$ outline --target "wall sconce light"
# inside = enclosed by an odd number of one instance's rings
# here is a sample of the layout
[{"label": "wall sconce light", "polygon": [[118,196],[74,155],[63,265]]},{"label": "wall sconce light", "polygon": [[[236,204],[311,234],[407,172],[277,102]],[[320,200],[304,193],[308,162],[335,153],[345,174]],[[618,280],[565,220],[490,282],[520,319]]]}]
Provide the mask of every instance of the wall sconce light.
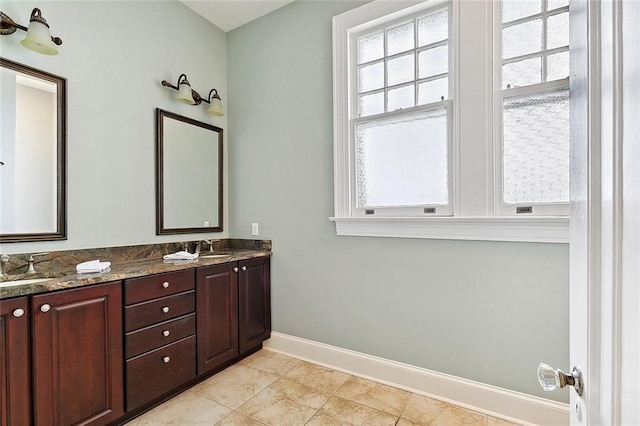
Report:
[{"label": "wall sconce light", "polygon": [[165,80],[161,82],[163,86],[171,88],[178,91],[175,99],[181,102],[192,105],[200,105],[203,101],[211,105],[209,107],[206,112],[215,116],[223,116],[224,114],[221,102],[221,99],[216,89],[210,91],[207,99],[202,98],[198,92],[192,89],[186,75],[185,74],[180,74],[176,87],[172,84]]},{"label": "wall sconce light", "polygon": [[0,11],[0,35],[8,35],[14,33],[18,28],[28,33],[23,41],[20,42],[23,46],[35,52],[47,55],[57,55],[59,50],[54,46],[62,44],[62,40],[58,37],[52,37],[46,20],[42,17],[40,9],[34,8],[31,14],[30,22],[28,28],[17,23],[4,13]]}]

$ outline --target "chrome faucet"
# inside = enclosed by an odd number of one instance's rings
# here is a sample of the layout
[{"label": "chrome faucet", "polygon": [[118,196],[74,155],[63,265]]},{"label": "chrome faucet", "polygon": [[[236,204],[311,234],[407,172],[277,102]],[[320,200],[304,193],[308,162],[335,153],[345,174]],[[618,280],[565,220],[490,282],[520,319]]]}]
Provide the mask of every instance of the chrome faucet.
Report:
[{"label": "chrome faucet", "polygon": [[5,254],[1,254],[0,257],[0,277],[4,277],[7,276],[7,265],[9,261],[9,256]]},{"label": "chrome faucet", "polygon": [[33,258],[36,256],[44,256],[49,254],[48,251],[47,253],[43,253],[31,254],[28,259],[28,264],[27,269],[25,273],[28,274],[35,274],[36,272],[34,266],[35,259]]}]

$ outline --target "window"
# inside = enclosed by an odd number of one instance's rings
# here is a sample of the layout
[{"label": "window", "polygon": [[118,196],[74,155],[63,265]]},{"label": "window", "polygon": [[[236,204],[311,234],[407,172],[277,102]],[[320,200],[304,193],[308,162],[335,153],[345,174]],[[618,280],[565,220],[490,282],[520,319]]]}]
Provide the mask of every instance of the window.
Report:
[{"label": "window", "polygon": [[567,194],[568,190],[568,108],[568,42],[564,36],[569,7],[560,0],[505,0],[504,8],[490,0],[467,2],[429,0],[403,9],[404,2],[373,1],[334,18],[334,137],[335,215],[333,219],[338,235],[392,236],[396,237],[561,242],[568,242]]},{"label": "window", "polygon": [[352,102],[349,122],[353,140],[354,165],[352,211],[355,216],[370,215],[396,216],[425,214],[450,215],[452,170],[451,163],[452,135],[450,129],[452,104],[449,94],[449,10],[447,6],[420,12],[361,32],[355,31],[350,34],[350,42],[355,50],[351,60],[356,82],[353,86]]},{"label": "window", "polygon": [[568,214],[569,188],[569,15],[568,0],[525,1],[517,0],[502,0],[500,37],[495,37],[501,44],[501,55],[496,85],[496,102],[501,149],[497,150],[496,164],[500,165],[496,191],[501,197],[496,206],[496,214],[518,214],[522,211],[541,214]]}]

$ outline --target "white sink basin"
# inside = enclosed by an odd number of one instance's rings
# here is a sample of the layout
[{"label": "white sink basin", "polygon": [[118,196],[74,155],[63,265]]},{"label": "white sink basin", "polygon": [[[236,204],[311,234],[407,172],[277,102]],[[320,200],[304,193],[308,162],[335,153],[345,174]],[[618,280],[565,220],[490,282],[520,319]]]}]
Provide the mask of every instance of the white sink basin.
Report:
[{"label": "white sink basin", "polygon": [[205,259],[216,258],[228,257],[231,255],[225,254],[207,254],[203,255],[201,254],[200,253],[199,258]]},{"label": "white sink basin", "polygon": [[25,279],[13,281],[10,281],[0,282],[0,288],[10,287],[24,285],[37,283],[39,282],[51,280],[51,278],[39,278],[35,279]]}]

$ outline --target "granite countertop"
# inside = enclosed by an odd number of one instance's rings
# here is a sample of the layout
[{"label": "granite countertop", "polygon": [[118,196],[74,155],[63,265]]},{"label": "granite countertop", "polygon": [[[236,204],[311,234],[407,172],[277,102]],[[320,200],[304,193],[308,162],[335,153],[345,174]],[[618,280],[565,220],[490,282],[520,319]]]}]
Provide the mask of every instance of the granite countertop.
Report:
[{"label": "granite countertop", "polygon": [[29,284],[4,287],[0,288],[0,300],[14,297],[40,294],[55,291],[145,276],[211,265],[227,263],[261,257],[267,257],[272,255],[271,249],[226,249],[214,251],[217,257],[208,257],[213,253],[201,252],[199,258],[194,260],[166,261],[161,257],[143,258],[138,260],[124,259],[113,261],[109,269],[101,273],[77,274],[74,267],[44,273],[28,275],[23,274],[10,276],[11,280],[24,279],[36,279],[45,278],[45,281]]}]

